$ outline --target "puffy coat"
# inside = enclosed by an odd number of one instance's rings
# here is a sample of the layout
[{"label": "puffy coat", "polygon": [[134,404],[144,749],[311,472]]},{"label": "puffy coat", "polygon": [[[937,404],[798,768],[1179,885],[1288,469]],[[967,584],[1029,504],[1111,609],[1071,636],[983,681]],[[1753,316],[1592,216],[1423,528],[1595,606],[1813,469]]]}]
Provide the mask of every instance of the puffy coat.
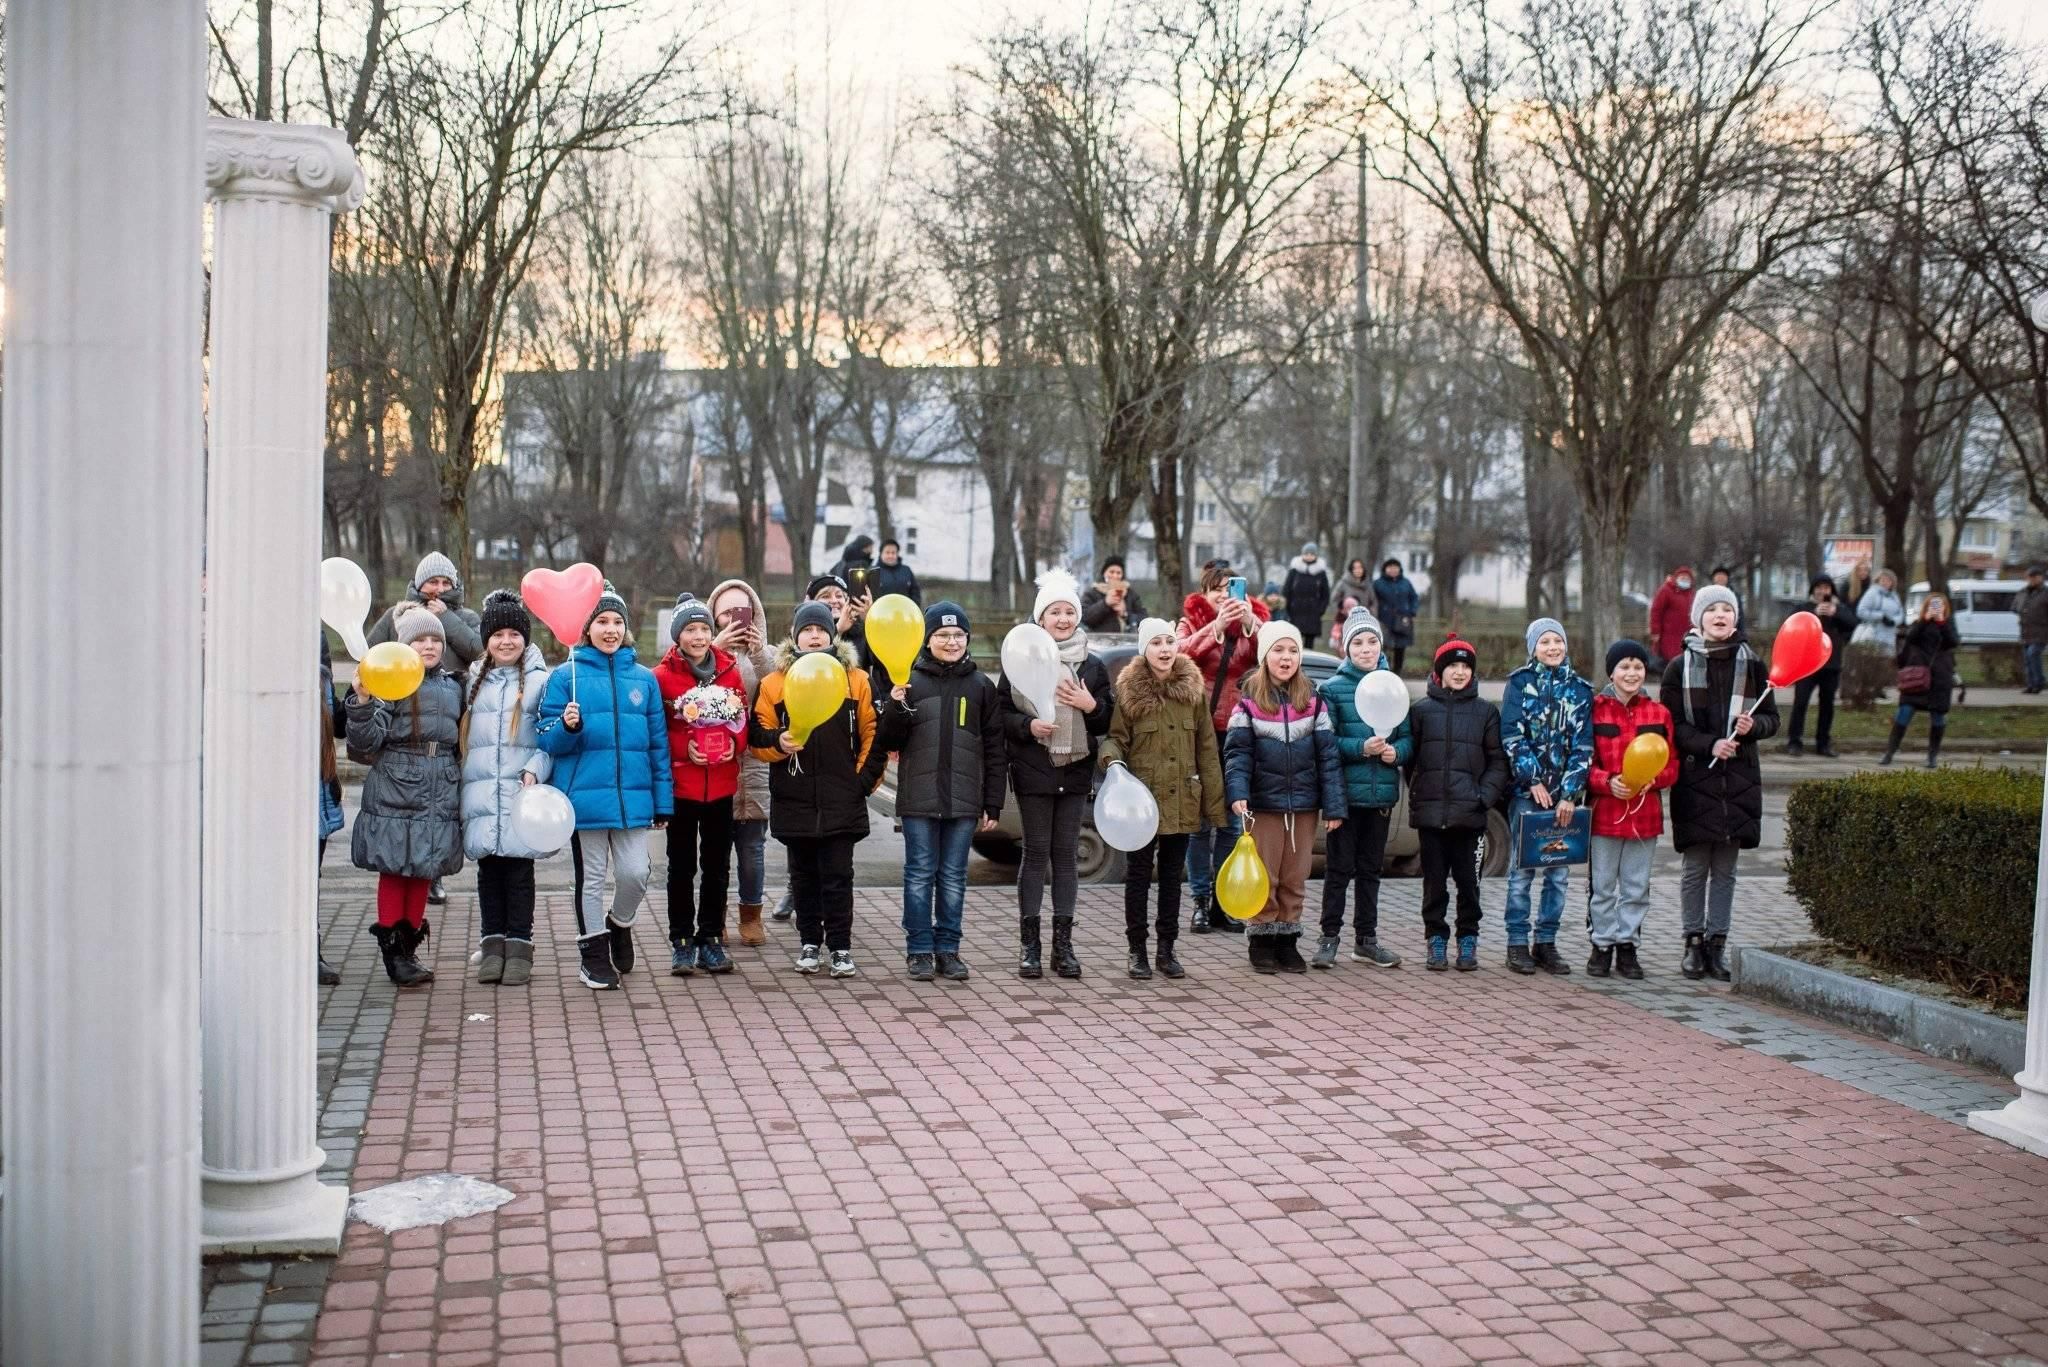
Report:
[{"label": "puffy coat", "polygon": [[1527,794],[1540,782],[1556,800],[1584,801],[1593,754],[1592,717],[1593,689],[1566,664],[1554,670],[1532,662],[1509,674],[1501,708],[1501,735],[1515,792]]},{"label": "puffy coat", "polygon": [[[479,613],[462,605],[463,586],[459,579],[454,579],[451,591],[440,598],[447,610],[441,617],[446,646],[447,663],[464,672],[483,652]],[[395,640],[395,616],[405,607],[426,602],[416,579],[408,588],[406,598],[388,608],[365,635],[369,645]]]},{"label": "puffy coat", "polygon": [[1683,648],[1684,639],[1691,628],[1690,611],[1697,587],[1680,589],[1676,581],[1682,574],[1696,586],[1698,581],[1690,566],[1678,566],[1655,591],[1649,606],[1648,619],[1651,652],[1661,660],[1675,659]]},{"label": "puffy coat", "polygon": [[712,647],[713,685],[727,689],[733,694],[741,717],[741,729],[732,736],[732,747],[726,759],[710,766],[691,761],[688,747],[695,727],[681,715],[682,698],[700,682],[679,647],[672,647],[653,670],[662,698],[667,727],[670,779],[674,796],[698,803],[709,803],[734,796],[740,784],[741,753],[747,745],[748,714],[745,685],[733,656]]},{"label": "puffy coat", "polygon": [[1905,623],[1904,606],[1898,592],[1873,583],[1856,602],[1857,625],[1852,636],[1852,643],[1872,646],[1888,651],[1896,649]]},{"label": "puffy coat", "polygon": [[897,754],[896,812],[899,817],[947,819],[1000,815],[1004,801],[1008,760],[1003,711],[996,685],[968,657],[954,663],[940,662],[925,650],[915,660],[908,685],[907,706],[882,695],[877,705],[882,748]]},{"label": "puffy coat", "polygon": [[1925,666],[1930,670],[1932,682],[1927,690],[1911,693],[1900,692],[1899,702],[1939,714],[1946,714],[1950,709],[1956,681],[1956,652],[1960,645],[1959,636],[1952,622],[1947,620],[1938,622],[1922,619],[1908,628],[1896,652],[1895,663],[1901,668],[1916,665]]},{"label": "puffy coat", "polygon": [[365,870],[416,878],[445,877],[462,867],[461,772],[456,750],[464,695],[460,683],[443,669],[430,671],[413,697],[393,703],[371,698],[348,702],[348,753],[351,760],[369,767],[352,833],[352,863]]},{"label": "puffy coat", "polygon": [[1498,806],[1508,791],[1509,778],[1498,709],[1479,695],[1476,679],[1454,692],[1433,677],[1424,698],[1413,704],[1409,719],[1415,749],[1408,768],[1410,826],[1416,829],[1484,830],[1488,812]]},{"label": "puffy coat", "polygon": [[1312,645],[1320,633],[1320,622],[1331,601],[1332,581],[1328,568],[1319,560],[1312,565],[1298,555],[1290,564],[1283,588],[1288,621],[1298,627]]},{"label": "puffy coat", "polygon": [[[748,748],[742,752],[739,786],[735,794],[735,819],[739,821],[766,820],[770,798],[768,765]],[[737,653],[734,659],[743,684],[749,716],[757,700],[761,681],[774,671],[774,652],[764,647],[758,651]],[[744,580],[735,578],[720,582],[705,601],[714,605],[730,588],[743,590],[752,604],[756,631],[765,633],[766,613],[764,604],[757,591]]]},{"label": "puffy coat", "polygon": [[998,682],[1009,756],[1010,787],[1020,796],[1050,796],[1091,793],[1098,745],[1112,723],[1114,708],[1113,688],[1105,665],[1091,653],[1073,671],[1077,680],[1096,700],[1096,708],[1082,719],[1089,752],[1064,765],[1055,766],[1046,745],[1030,733],[1030,724],[1036,718],[1025,703],[1015,697],[1006,679]]},{"label": "puffy coat", "polygon": [[1219,744],[1209,717],[1200,671],[1189,657],[1176,656],[1166,678],[1161,681],[1141,655],[1130,662],[1116,678],[1116,708],[1098,756],[1101,768],[1120,761],[1150,790],[1159,809],[1159,835],[1193,834],[1205,823],[1220,829],[1228,820]]},{"label": "puffy coat", "polygon": [[538,749],[537,728],[539,706],[549,672],[539,648],[529,643],[517,666],[496,666],[487,658],[476,661],[470,669],[465,704],[462,806],[465,853],[471,860],[489,856],[526,859],[543,857],[519,840],[511,818],[512,805],[522,788],[524,774],[531,773],[537,783],[546,783],[553,770],[552,758]]},{"label": "puffy coat", "polygon": [[[1183,615],[1176,627],[1176,641],[1181,653],[1194,661],[1202,674],[1214,729],[1220,733],[1226,729],[1238,698],[1242,677],[1257,664],[1256,625],[1250,634],[1241,634],[1226,642],[1217,640],[1207,630],[1219,617],[1216,609],[1202,593],[1193,593],[1184,600]],[[1270,612],[1263,603],[1255,599],[1249,603],[1256,622],[1262,624],[1270,620]]]},{"label": "puffy coat", "polygon": [[1385,629],[1384,644],[1390,648],[1408,649],[1414,643],[1414,622],[1420,607],[1419,596],[1411,581],[1405,575],[1391,580],[1383,575],[1374,578],[1372,589],[1378,604],[1377,616]]},{"label": "puffy coat", "polygon": [[[1663,832],[1662,791],[1676,783],[1681,761],[1673,735],[1670,712],[1643,689],[1627,702],[1621,700],[1611,684],[1594,697],[1592,714],[1594,755],[1589,779],[1592,796],[1592,834],[1625,839],[1654,839]],[[1627,750],[1638,735],[1662,735],[1669,748],[1668,761],[1653,783],[1653,791],[1623,799],[1613,795],[1610,782],[1621,775]]]},{"label": "puffy coat", "polygon": [[1681,852],[1697,844],[1733,842],[1748,850],[1760,845],[1763,804],[1759,746],[1778,732],[1779,718],[1763,659],[1751,657],[1746,692],[1762,699],[1753,715],[1753,730],[1742,739],[1735,759],[1713,764],[1712,746],[1730,733],[1729,703],[1734,683],[1735,655],[1731,644],[1708,654],[1704,695],[1688,705],[1684,684],[1684,652],[1667,666],[1661,682],[1660,699],[1673,719],[1674,747],[1680,754],[1680,773],[1672,791],[1673,846]]},{"label": "puffy coat", "polygon": [[[673,802],[665,712],[653,673],[638,664],[632,647],[624,646],[610,656],[588,644],[576,646],[568,662],[552,670],[544,690],[538,721],[539,747],[556,760],[553,784],[565,792],[575,808],[577,829],[643,829],[672,814]],[[561,720],[573,694],[580,707],[581,725],[572,731]]]},{"label": "puffy coat", "polygon": [[1146,615],[1140,595],[1127,581],[1121,613],[1111,602],[1105,585],[1094,585],[1085,591],[1081,600],[1082,626],[1092,633],[1107,634],[1123,634],[1135,631]]},{"label": "puffy coat", "polygon": [[1349,813],[1342,765],[1338,758],[1336,736],[1329,709],[1313,693],[1307,712],[1296,710],[1284,700],[1271,712],[1260,707],[1249,695],[1240,698],[1223,739],[1226,798],[1231,803],[1246,801],[1253,812],[1296,813],[1321,812],[1326,819],[1344,819]]},{"label": "puffy coat", "polygon": [[771,790],[770,830],[778,839],[840,837],[864,838],[869,830],[867,799],[885,772],[887,753],[876,745],[876,714],[869,678],[846,641],[840,640],[834,648],[847,673],[848,696],[839,713],[813,729],[799,756],[784,756],[777,745],[789,725],[783,692],[786,673],[798,656],[793,643],[786,643],[778,650],[776,671],[762,682],[749,731],[749,744],[769,766]]},{"label": "puffy coat", "polygon": [[[1321,684],[1318,690],[1331,715],[1344,774],[1348,802],[1351,809],[1391,809],[1399,803],[1401,788],[1401,769],[1413,758],[1414,744],[1411,726],[1405,718],[1387,738],[1394,752],[1394,763],[1364,756],[1364,743],[1381,736],[1358,714],[1355,691],[1367,672],[1347,659],[1336,674]],[[1391,672],[1391,664],[1383,655],[1376,669]]]}]

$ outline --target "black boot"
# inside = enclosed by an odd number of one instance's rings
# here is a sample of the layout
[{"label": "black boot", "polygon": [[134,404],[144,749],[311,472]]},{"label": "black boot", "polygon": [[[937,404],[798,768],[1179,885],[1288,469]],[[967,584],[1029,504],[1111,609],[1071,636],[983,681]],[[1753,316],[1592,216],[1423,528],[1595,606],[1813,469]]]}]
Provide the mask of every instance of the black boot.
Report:
[{"label": "black boot", "polygon": [[635,961],[635,954],[631,926],[618,924],[607,915],[605,923],[609,934],[612,965],[621,976],[631,972]]},{"label": "black boot", "polygon": [[1906,733],[1907,728],[1894,722],[1890,730],[1885,750],[1879,762],[1881,766],[1891,766]]},{"label": "black boot", "polygon": [[1020,954],[1018,977],[1025,979],[1040,979],[1043,975],[1041,960],[1041,920],[1035,916],[1021,916],[1020,921]]},{"label": "black boot", "polygon": [[1943,741],[1944,731],[1939,729],[1931,732],[1925,765],[1927,769],[1936,769]]},{"label": "black boot", "polygon": [[1148,980],[1153,977],[1153,971],[1145,947],[1141,945],[1135,945],[1130,948],[1128,963],[1128,976],[1133,979]]},{"label": "black boot", "polygon": [[580,960],[579,979],[583,985],[594,990],[617,990],[620,985],[620,978],[611,961],[611,935],[607,930],[583,937],[578,940]]},{"label": "black boot", "polygon": [[1732,975],[1726,956],[1726,935],[1715,935],[1707,938],[1704,947],[1707,976],[1716,981],[1723,982],[1731,981]]},{"label": "black boot", "polygon": [[318,985],[325,986],[331,986],[338,985],[341,981],[341,972],[326,961],[316,955]]},{"label": "black boot", "polygon": [[414,927],[405,923],[392,927],[392,951],[395,967],[394,981],[401,987],[423,984],[433,981],[433,972],[419,963],[416,956],[418,948],[426,938],[428,929],[424,921],[420,927]]},{"label": "black boot", "polygon": [[1273,974],[1281,971],[1274,952],[1274,937],[1262,934],[1247,936],[1248,960],[1253,971],[1263,974]]},{"label": "black boot", "polygon": [[1196,897],[1190,921],[1190,929],[1193,934],[1211,934],[1213,913],[1211,896],[1203,895]]},{"label": "black boot", "polygon": [[1180,979],[1186,975],[1175,953],[1175,940],[1163,939],[1159,941],[1154,961],[1157,972],[1168,979]]},{"label": "black boot", "polygon": [[372,935],[378,944],[384,968],[390,980],[395,983],[400,982],[395,945],[395,935],[396,927],[377,925],[372,927]]},{"label": "black boot", "polygon": [[1607,978],[1611,975],[1614,952],[1614,948],[1596,945],[1592,949],[1585,968],[1588,976],[1598,978]]},{"label": "black boot", "polygon": [[1308,964],[1298,952],[1299,933],[1285,933],[1271,937],[1274,942],[1273,954],[1279,970],[1284,973],[1304,974],[1308,972]]},{"label": "black boot", "polygon": [[1522,975],[1533,975],[1538,969],[1529,948],[1523,945],[1511,945],[1506,952],[1506,965],[1511,972]]},{"label": "black boot", "polygon": [[1560,976],[1568,976],[1571,970],[1559,954],[1553,942],[1539,942],[1532,948],[1531,955],[1536,967],[1550,974]]},{"label": "black boot", "polygon": [[1640,981],[1645,977],[1640,965],[1636,945],[1632,943],[1623,943],[1615,946],[1615,975],[1627,980]]},{"label": "black boot", "polygon": [[1082,977],[1082,969],[1075,955],[1072,942],[1073,930],[1073,917],[1054,916],[1053,921],[1053,949],[1054,971],[1058,977],[1072,979]]},{"label": "black boot", "polygon": [[1704,938],[1699,932],[1686,933],[1684,941],[1685,949],[1681,964],[1681,974],[1689,980],[1698,980],[1707,976],[1707,964],[1704,945]]},{"label": "black boot", "polygon": [[1212,930],[1217,933],[1230,934],[1246,934],[1246,924],[1229,915],[1218,907],[1211,911]]}]

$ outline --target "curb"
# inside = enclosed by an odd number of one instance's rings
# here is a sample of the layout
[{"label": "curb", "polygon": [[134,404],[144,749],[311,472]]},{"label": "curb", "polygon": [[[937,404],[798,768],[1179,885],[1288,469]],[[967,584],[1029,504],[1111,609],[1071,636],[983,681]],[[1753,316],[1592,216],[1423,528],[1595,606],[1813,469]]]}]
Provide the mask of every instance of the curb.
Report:
[{"label": "curb", "polygon": [[1950,1004],[1747,945],[1736,949],[1732,987],[1737,994],[1776,1004],[1946,1060],[1969,1064],[2009,1076],[2022,1072],[2025,1062],[2025,1024]]}]

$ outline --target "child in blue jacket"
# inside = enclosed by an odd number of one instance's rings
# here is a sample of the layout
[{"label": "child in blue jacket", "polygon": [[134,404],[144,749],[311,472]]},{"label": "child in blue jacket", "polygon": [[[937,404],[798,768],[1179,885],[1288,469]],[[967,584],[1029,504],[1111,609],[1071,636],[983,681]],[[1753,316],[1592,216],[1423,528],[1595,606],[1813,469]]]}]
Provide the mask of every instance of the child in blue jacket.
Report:
[{"label": "child in blue jacket", "polygon": [[[664,827],[673,811],[673,797],[665,711],[655,675],[638,664],[627,637],[625,601],[607,583],[581,641],[572,649],[569,662],[550,673],[539,709],[538,743],[554,760],[553,784],[570,798],[577,817],[572,843],[579,927],[580,981],[594,990],[616,989],[634,963],[632,927],[649,883],[648,829]],[[603,905],[607,874],[616,876],[616,892],[609,915]]]},{"label": "child in blue jacket", "polygon": [[[1518,842],[1522,821],[1544,813],[1552,814],[1558,825],[1570,825],[1577,807],[1586,803],[1594,750],[1592,725],[1593,689],[1569,666],[1567,634],[1559,621],[1545,617],[1531,622],[1524,633],[1530,661],[1509,676],[1501,710],[1501,737],[1513,785],[1509,831]],[[1546,972],[1566,976],[1571,970],[1555,949],[1568,887],[1568,865],[1536,870],[1521,868],[1517,860],[1509,871],[1505,912],[1508,969],[1519,974]],[[1540,878],[1542,886],[1531,945],[1532,885]]]},{"label": "child in blue jacket", "polygon": [[1348,816],[1327,838],[1320,943],[1310,966],[1319,969],[1334,969],[1340,950],[1347,892],[1355,882],[1357,893],[1353,960],[1385,968],[1399,967],[1401,956],[1380,945],[1377,936],[1382,862],[1391,816],[1401,796],[1401,770],[1413,757],[1413,736],[1405,718],[1384,738],[1362,719],[1357,708],[1357,689],[1366,676],[1384,670],[1397,679],[1382,651],[1382,624],[1369,612],[1359,608],[1342,625],[1343,666],[1318,689],[1333,722],[1348,800]]}]

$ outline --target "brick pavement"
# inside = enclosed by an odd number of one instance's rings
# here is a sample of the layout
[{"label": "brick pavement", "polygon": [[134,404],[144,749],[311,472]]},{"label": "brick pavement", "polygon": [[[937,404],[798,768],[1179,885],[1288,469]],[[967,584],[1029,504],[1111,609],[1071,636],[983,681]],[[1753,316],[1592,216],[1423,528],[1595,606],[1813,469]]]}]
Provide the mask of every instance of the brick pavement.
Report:
[{"label": "brick pavement", "polygon": [[[1122,976],[1117,895],[1086,892],[1083,981],[1022,983],[1005,971],[1015,914],[1007,891],[972,893],[969,985],[913,984],[901,975],[890,889],[864,891],[857,919],[858,981],[804,980],[788,970],[788,929],[726,979],[652,977],[662,907],[641,922],[642,969],[613,995],[575,987],[565,897],[546,894],[533,986],[503,991],[464,981],[465,933],[436,939],[436,985],[396,1000],[355,1161],[354,1188],[450,1168],[502,1183],[520,1196],[496,1214],[391,1236],[354,1224],[325,1288],[310,1353],[325,1364],[396,1354],[438,1365],[545,1362],[1583,1362],[2048,1360],[2048,1167],[1945,1120],[1933,1097],[1952,1084],[2004,1099],[1996,1080],[1762,1009],[1676,977],[1675,922],[1664,900],[1652,920],[1646,985],[1512,979],[1499,965],[1499,882],[1491,882],[1480,975],[1342,970],[1303,978],[1254,978],[1237,937],[1185,940],[1190,979],[1133,984]],[[330,1014],[373,972],[366,883],[330,880],[337,939],[358,928]],[[1804,928],[1771,878],[1745,885],[1737,938],[1762,943]],[[1825,1076],[1786,1045],[1801,1030],[1863,1056],[1861,1081]],[[1412,882],[1387,890],[1386,932],[1405,953],[1418,950]],[[304,1338],[251,1338],[246,1360],[304,1360]],[[301,1304],[288,1263],[267,1273],[266,1304]],[[463,879],[444,922],[451,932],[474,919]],[[252,1295],[217,1270],[212,1291],[238,1303]],[[362,1001],[392,1002],[379,974]]]}]

